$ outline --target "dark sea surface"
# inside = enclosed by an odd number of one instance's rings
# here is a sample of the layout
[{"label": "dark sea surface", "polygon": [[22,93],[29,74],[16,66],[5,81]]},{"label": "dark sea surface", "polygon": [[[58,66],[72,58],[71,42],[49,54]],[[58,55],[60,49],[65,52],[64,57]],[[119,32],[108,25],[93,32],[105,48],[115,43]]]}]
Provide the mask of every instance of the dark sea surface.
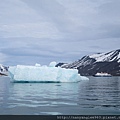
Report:
[{"label": "dark sea surface", "polygon": [[85,80],[78,83],[11,83],[9,77],[0,77],[0,115],[120,115],[120,77],[89,77],[90,80]]}]

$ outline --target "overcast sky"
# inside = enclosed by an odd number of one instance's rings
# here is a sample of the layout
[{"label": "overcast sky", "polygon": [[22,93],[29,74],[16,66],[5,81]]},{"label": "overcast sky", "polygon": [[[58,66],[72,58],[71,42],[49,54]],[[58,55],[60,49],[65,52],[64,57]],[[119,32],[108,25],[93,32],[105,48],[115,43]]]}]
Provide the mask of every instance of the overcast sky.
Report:
[{"label": "overcast sky", "polygon": [[6,65],[15,65],[19,64],[34,65],[35,63],[46,64],[48,65],[50,61],[63,62],[72,62],[79,59],[85,55],[91,54],[99,52],[106,52],[120,48],[120,0],[0,0],[0,63]]}]

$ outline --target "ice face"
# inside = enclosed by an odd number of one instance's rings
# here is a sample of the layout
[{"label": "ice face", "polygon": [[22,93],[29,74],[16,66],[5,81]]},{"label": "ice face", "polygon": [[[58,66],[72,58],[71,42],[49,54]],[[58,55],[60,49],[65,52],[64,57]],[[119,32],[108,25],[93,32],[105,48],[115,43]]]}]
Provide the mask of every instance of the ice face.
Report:
[{"label": "ice face", "polygon": [[38,65],[32,66],[18,65],[13,67],[9,67],[9,72],[11,77],[13,81],[18,81],[18,82],[22,81],[25,82],[23,81],[32,82],[78,82],[82,80],[88,80],[88,78],[83,76],[80,76],[78,73],[77,69],[68,69],[57,67],[55,67],[56,63],[57,62],[52,62],[48,65],[50,66],[41,66],[37,64]]}]

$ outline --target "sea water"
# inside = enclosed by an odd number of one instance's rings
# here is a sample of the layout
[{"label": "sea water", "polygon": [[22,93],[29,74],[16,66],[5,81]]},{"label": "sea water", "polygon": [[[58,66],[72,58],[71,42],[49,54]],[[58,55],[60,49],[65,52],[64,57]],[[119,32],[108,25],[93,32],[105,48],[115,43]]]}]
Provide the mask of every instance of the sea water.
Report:
[{"label": "sea water", "polygon": [[84,80],[77,83],[11,83],[9,77],[0,77],[0,114],[3,115],[119,115],[120,113],[120,77],[89,77],[89,80]]}]

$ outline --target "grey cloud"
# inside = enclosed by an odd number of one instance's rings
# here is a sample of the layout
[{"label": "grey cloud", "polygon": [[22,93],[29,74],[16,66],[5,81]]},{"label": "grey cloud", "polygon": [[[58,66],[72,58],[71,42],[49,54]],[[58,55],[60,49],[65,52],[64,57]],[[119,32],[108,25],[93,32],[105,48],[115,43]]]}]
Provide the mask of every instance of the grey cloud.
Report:
[{"label": "grey cloud", "polygon": [[[118,11],[120,11],[119,5],[120,1],[118,0],[106,0],[108,1],[102,0],[51,0],[53,1],[47,0],[16,0],[8,1],[10,0],[1,1],[0,8],[0,43],[1,41],[0,48],[1,56],[3,55],[5,56],[3,62],[6,60],[12,64],[23,64],[28,62],[30,64],[37,62],[42,63],[46,62],[47,64],[50,60],[65,61],[72,61],[78,59],[84,55],[96,52],[103,52],[114,49],[119,48],[120,40],[120,33],[119,35],[120,27],[120,16]],[[5,59],[8,57],[10,59]]]},{"label": "grey cloud", "polygon": [[37,12],[39,16],[42,16],[45,20],[46,21],[50,22],[54,25],[57,26],[58,30],[63,32],[64,30],[65,32],[68,26],[69,22],[66,16],[65,15],[66,10],[65,7],[55,0],[50,1],[48,0],[35,0],[37,1],[29,0],[23,0],[23,2],[25,2],[29,7],[33,9]]},{"label": "grey cloud", "polygon": [[114,24],[116,23],[112,24],[103,24],[101,27],[102,32],[101,33],[102,38],[120,38],[120,24]]},{"label": "grey cloud", "polygon": [[[119,4],[120,6],[120,1],[118,0],[108,0],[108,1],[100,6],[99,9],[100,14],[104,15],[102,16],[104,17],[108,17],[109,18],[110,17],[111,18],[110,21],[117,18],[120,18],[120,14],[119,13],[120,9]],[[109,22],[109,21],[108,20],[108,22]],[[114,22],[114,21],[113,20],[113,22]]]}]

